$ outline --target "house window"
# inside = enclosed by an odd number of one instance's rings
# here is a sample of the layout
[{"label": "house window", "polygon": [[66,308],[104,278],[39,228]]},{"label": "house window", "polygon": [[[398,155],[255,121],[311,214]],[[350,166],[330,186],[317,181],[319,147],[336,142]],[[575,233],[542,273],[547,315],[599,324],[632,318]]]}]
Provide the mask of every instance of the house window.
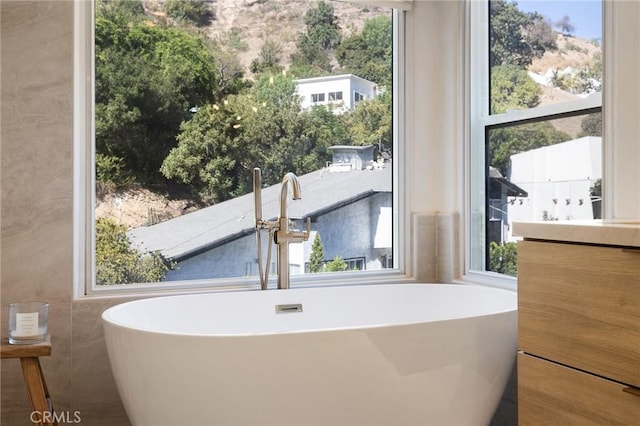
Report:
[{"label": "house window", "polygon": [[553,2],[496,0],[487,2],[471,2],[471,54],[470,127],[471,131],[470,212],[470,254],[468,262],[470,272],[501,272],[514,269],[497,261],[504,251],[516,250],[516,239],[510,233],[513,221],[587,220],[600,218],[602,167],[602,2],[592,1],[563,2],[561,7]]},{"label": "house window", "polygon": [[345,263],[347,264],[347,270],[354,271],[361,271],[366,269],[366,262],[364,257],[359,257],[357,258],[353,258],[345,259]]},{"label": "house window", "polygon": [[355,91],[354,92],[354,102],[357,103],[366,99],[366,95],[362,93]]},{"label": "house window", "polygon": [[[279,185],[286,172],[295,172],[301,184],[302,200],[289,200],[289,213],[313,217],[312,231],[341,236],[332,240],[336,252],[360,252],[373,256],[381,247],[374,246],[381,208],[397,204],[394,152],[398,152],[398,111],[393,102],[387,102],[374,123],[394,122],[389,132],[358,128],[358,132],[376,135],[376,148],[386,155],[384,164],[372,171],[356,165],[369,163],[372,158],[359,158],[349,172],[327,173],[324,166],[332,162],[332,146],[362,145],[346,127],[350,121],[322,111],[302,108],[295,89],[294,79],[357,71],[357,64],[345,62],[336,67],[335,52],[341,43],[361,46],[350,39],[363,35],[341,31],[336,18],[346,6],[352,18],[352,6],[340,1],[327,1],[328,9],[309,1],[307,13],[328,13],[323,33],[329,38],[318,47],[292,41],[289,55],[268,63],[266,54],[247,59],[243,46],[254,41],[249,33],[223,31],[211,23],[223,13],[216,2],[204,2],[196,17],[183,17],[166,1],[98,1],[88,6],[79,1],[78,9],[89,8],[84,34],[96,34],[91,47],[78,46],[81,72],[95,76],[93,93],[88,83],[77,91],[92,100],[86,121],[96,126],[82,130],[95,146],[82,154],[93,161],[87,173],[88,239],[93,254],[86,262],[88,292],[126,289],[128,284],[145,284],[145,288],[224,285],[250,288],[258,283],[252,174],[254,166],[262,169],[263,219],[273,220],[279,215]],[[393,80],[403,77],[393,73],[401,60],[403,12],[383,7],[355,5],[362,30],[397,50],[390,56],[360,52],[371,61],[359,71],[372,67],[378,71],[376,84],[390,86]],[[305,265],[309,254],[303,244],[291,244],[291,265]],[[395,217],[384,234],[395,236],[387,250],[400,257],[398,223]],[[257,16],[271,16],[260,2],[246,8],[245,20]],[[269,244],[273,261],[278,250],[264,234],[261,242],[265,262]],[[364,258],[347,259],[348,269],[365,270]],[[301,23],[291,35],[306,37],[305,17],[296,15]],[[283,27],[265,19],[261,35]],[[292,286],[304,271],[295,266],[292,270]],[[312,102],[325,102],[325,92],[310,95]],[[299,49],[324,49],[320,56]],[[342,92],[330,92],[331,99],[342,100]],[[291,38],[274,33],[272,39],[285,40]],[[275,273],[275,261],[271,263],[270,275]],[[192,31],[196,26],[213,31]]]},{"label": "house window", "polygon": [[325,101],[325,93],[317,93],[311,95],[311,99],[312,103],[321,103]]},{"label": "house window", "polygon": [[328,95],[328,99],[330,102],[333,101],[342,101],[343,97],[343,92],[341,91],[337,92],[329,92]]}]

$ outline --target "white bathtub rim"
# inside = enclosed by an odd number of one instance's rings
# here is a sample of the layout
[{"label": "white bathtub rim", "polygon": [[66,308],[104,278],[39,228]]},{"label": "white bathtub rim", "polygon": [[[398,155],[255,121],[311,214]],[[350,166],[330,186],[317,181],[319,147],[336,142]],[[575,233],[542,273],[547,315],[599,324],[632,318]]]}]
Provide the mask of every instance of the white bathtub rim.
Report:
[{"label": "white bathtub rim", "polygon": [[[224,332],[210,331],[204,332],[165,330],[147,327],[137,324],[133,324],[129,321],[119,319],[116,314],[118,310],[130,308],[138,304],[142,304],[152,299],[163,299],[174,298],[187,299],[204,296],[192,294],[165,296],[136,300],[119,304],[105,310],[102,314],[103,323],[105,327],[119,327],[131,332],[190,337],[220,337],[269,336],[281,334],[312,333],[331,331],[357,330],[410,325],[431,322],[448,321],[473,317],[498,315],[510,312],[517,311],[517,295],[512,291],[484,286],[465,284],[425,284],[379,284],[374,287],[385,286],[389,287],[398,286],[430,285],[461,288],[462,287],[472,287],[485,289],[493,293],[507,293],[514,297],[513,306],[507,308],[495,309],[481,315],[475,314],[459,314],[453,317],[440,318],[436,317],[427,320],[413,321],[402,321],[392,322],[384,321],[379,323],[371,322],[361,325],[352,325],[284,330],[273,330],[241,332]],[[298,291],[304,292],[315,289],[327,289],[327,286],[317,287],[296,288],[284,291],[294,294]],[[224,295],[229,293],[204,293],[205,297],[213,297],[217,294]],[[350,287],[360,287],[364,288],[371,287],[370,285],[359,285],[355,286],[339,286],[343,288]],[[270,292],[278,292],[283,290],[266,290]],[[284,314],[288,316],[297,314]],[[272,296],[277,298],[277,293]],[[238,294],[243,292],[232,292]]]}]

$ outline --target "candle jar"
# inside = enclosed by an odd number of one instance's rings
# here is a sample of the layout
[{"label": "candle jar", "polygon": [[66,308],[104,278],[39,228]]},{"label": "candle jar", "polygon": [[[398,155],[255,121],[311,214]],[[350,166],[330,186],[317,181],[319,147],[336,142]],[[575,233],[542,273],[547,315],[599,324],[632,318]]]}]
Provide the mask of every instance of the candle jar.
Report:
[{"label": "candle jar", "polygon": [[40,343],[45,341],[47,333],[48,315],[48,310],[49,304],[45,302],[38,302],[33,301],[29,302],[17,302],[9,304],[9,343],[14,344],[29,344]]}]

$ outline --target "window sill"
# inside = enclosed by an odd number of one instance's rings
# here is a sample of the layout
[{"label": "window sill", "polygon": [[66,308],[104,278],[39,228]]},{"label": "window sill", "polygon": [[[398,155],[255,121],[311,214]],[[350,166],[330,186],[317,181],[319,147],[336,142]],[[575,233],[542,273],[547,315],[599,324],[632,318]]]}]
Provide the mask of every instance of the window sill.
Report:
[{"label": "window sill", "polygon": [[[169,283],[131,284],[107,285],[100,286],[83,295],[79,295],[76,299],[87,299],[133,297],[150,297],[209,292],[246,291],[260,290],[260,285],[256,277],[249,278],[233,278],[226,280],[217,280],[214,286],[210,280],[178,281]],[[291,289],[325,286],[360,285],[368,285],[417,282],[397,269],[383,272],[378,271],[372,272],[360,271],[356,273],[305,274],[291,279]],[[269,281],[269,290],[276,290],[276,278],[274,274]]]},{"label": "window sill", "polygon": [[479,272],[470,272],[467,274],[462,276],[460,279],[454,280],[454,283],[479,285],[499,288],[511,291],[517,292],[517,278],[505,276],[506,275],[487,272],[483,273]]}]

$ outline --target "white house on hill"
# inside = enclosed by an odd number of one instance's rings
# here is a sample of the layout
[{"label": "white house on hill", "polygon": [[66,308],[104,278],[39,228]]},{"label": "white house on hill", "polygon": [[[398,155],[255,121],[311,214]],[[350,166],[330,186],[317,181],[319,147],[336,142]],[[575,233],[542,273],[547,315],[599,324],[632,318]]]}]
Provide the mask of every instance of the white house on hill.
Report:
[{"label": "white house on hill", "polygon": [[368,99],[375,99],[378,95],[378,88],[377,84],[352,74],[317,77],[296,80],[297,89],[297,93],[301,98],[301,108],[307,109],[317,105],[321,105],[325,106],[336,114],[340,114],[348,110],[354,109],[357,102]]}]

